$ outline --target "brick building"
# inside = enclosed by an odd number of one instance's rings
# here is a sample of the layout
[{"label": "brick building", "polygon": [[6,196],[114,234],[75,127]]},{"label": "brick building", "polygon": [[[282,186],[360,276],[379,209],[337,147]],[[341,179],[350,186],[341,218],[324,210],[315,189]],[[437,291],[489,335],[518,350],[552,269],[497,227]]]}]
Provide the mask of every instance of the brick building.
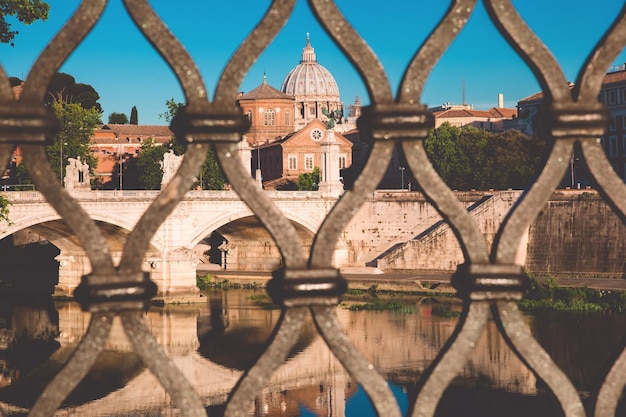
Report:
[{"label": "brick building", "polygon": [[[598,100],[604,104],[610,113],[610,124],[607,134],[600,139],[607,158],[616,173],[626,182],[626,64],[614,68],[605,75],[599,95]],[[542,91],[518,101],[518,110],[517,129],[527,134],[535,134],[538,128],[536,116],[540,112],[545,100]],[[570,185],[575,188],[589,185],[589,179],[578,155],[572,157],[570,173]],[[570,89],[574,87],[574,83],[569,83]]]}]

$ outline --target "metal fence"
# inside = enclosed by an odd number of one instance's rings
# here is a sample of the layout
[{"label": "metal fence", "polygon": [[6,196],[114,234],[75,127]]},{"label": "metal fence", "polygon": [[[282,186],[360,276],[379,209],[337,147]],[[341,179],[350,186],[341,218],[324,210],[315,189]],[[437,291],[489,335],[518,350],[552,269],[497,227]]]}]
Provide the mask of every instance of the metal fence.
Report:
[{"label": "metal fence", "polygon": [[[218,82],[213,103],[208,100],[205,86],[194,62],[144,0],[124,0],[128,13],[178,77],[186,96],[186,106],[171,125],[178,138],[188,141],[186,156],[174,179],[154,200],[129,236],[119,266],[114,264],[101,231],[54,177],[44,147],[56,134],[55,118],[43,105],[46,89],[53,75],[101,17],[107,0],[83,0],[78,10],[35,62],[19,101],[14,100],[4,71],[0,75],[0,157],[8,162],[14,147],[19,144],[32,180],[80,240],[90,260],[93,273],[84,277],[74,296],[92,315],[90,328],[72,358],[42,393],[29,415],[50,417],[87,373],[102,350],[114,317],[119,316],[132,346],[169,393],[183,416],[206,416],[205,408],[189,383],[169,361],[145,325],[142,312],[158,289],[141,268],[151,237],[190,188],[212,146],[233,189],[246,202],[273,237],[282,254],[284,268],[275,273],[267,288],[274,301],[283,307],[282,316],[266,351],[252,368],[247,370],[231,392],[224,415],[242,417],[296,342],[306,314],[310,314],[327,345],[366,392],[380,416],[400,416],[400,408],[382,376],[354,348],[338,322],[334,308],[348,285],[330,261],[340,234],[358,208],[374,190],[390,161],[393,146],[399,143],[411,171],[419,186],[459,237],[465,260],[452,278],[465,307],[454,334],[424,376],[416,400],[409,412],[411,416],[432,416],[446,388],[468,358],[490,315],[499,323],[501,333],[520,358],[549,386],[567,417],[586,415],[580,398],[572,384],[532,336],[516,306],[529,282],[521,266],[514,264],[517,249],[528,228],[565,174],[574,148],[578,148],[599,191],[623,221],[626,213],[626,186],[613,172],[598,140],[608,126],[608,115],[598,97],[604,75],[626,42],[625,8],[590,55],[571,91],[555,58],[516,12],[510,0],[483,0],[492,21],[541,82],[546,104],[543,121],[552,146],[541,173],[506,216],[491,250],[465,209],[434,170],[424,150],[424,140],[435,123],[420,99],[424,85],[436,62],[469,19],[477,0],[453,0],[446,14],[413,57],[394,98],[387,76],[372,50],[343,17],[331,0],[308,0],[314,15],[361,75],[370,95],[370,103],[358,122],[361,135],[374,141],[371,156],[352,188],[343,195],[317,232],[309,254],[304,252],[295,229],[249,175],[238,157],[237,143],[247,128],[247,122],[233,102],[244,75],[291,15],[295,0],[274,0],[263,19],[234,54]],[[613,416],[626,381],[626,353],[621,354],[608,372],[595,400],[595,417]]]}]

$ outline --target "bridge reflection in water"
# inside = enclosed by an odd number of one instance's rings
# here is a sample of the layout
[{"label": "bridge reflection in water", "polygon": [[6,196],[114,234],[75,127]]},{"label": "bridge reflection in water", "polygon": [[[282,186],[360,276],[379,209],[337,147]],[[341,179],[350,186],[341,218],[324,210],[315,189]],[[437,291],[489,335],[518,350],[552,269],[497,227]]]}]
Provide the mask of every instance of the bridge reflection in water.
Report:
[{"label": "bridge reflection in water", "polygon": [[[260,354],[280,315],[278,310],[264,309],[252,300],[265,292],[237,291],[209,292],[206,304],[169,306],[151,309],[145,317],[156,339],[192,383],[208,408],[210,416],[220,415],[227,397],[241,374]],[[353,342],[394,387],[401,404],[413,401],[421,375],[449,338],[456,324],[455,312],[462,307],[453,300],[426,300],[413,297],[407,304],[405,313],[353,311],[338,308],[337,313]],[[89,317],[74,303],[54,304],[50,300],[38,305],[1,304],[8,307],[1,313],[0,353],[3,370],[0,392],[1,407],[6,414],[30,407],[45,385],[65,362],[87,329]],[[287,416],[306,415],[347,417],[367,415],[363,408],[371,407],[356,384],[334,358],[309,321],[288,361],[275,374],[271,383],[256,400],[249,414],[257,416]],[[559,410],[534,376],[514,355],[491,322],[463,371],[444,396],[437,415],[456,415],[462,409],[464,416],[472,415],[473,402],[481,404],[476,416],[498,415],[505,410],[512,417],[510,405],[518,402],[520,414],[558,415]],[[69,398],[59,415],[93,416],[128,415],[168,415],[175,412],[168,395],[131,349],[120,326],[117,322],[115,329],[92,371]],[[624,316],[580,315],[576,317],[553,315],[529,320],[539,340],[565,370],[583,393],[593,390],[593,382],[600,377],[604,363],[610,363],[611,352],[621,344],[613,335],[626,324]],[[509,406],[498,411],[497,402],[476,398],[487,391],[500,393],[502,401]],[[587,343],[580,343],[580,333],[585,331]],[[492,409],[482,409],[489,403]]]}]

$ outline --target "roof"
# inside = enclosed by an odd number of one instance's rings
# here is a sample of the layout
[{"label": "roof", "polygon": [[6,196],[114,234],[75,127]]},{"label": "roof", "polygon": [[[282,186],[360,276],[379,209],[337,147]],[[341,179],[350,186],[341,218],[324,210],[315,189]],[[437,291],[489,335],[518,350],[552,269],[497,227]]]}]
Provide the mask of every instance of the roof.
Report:
[{"label": "roof", "polygon": [[432,113],[435,118],[453,118],[476,117],[485,117],[487,118],[496,117],[488,111],[484,110],[459,109],[451,109]]},{"label": "roof", "polygon": [[517,117],[517,109],[507,108],[498,108],[494,107],[494,108],[489,109],[489,113],[491,113],[492,117],[501,118],[513,118]]},{"label": "roof", "polygon": [[[519,106],[521,102],[522,103],[537,101],[543,101],[544,97],[543,91],[542,91],[540,92],[539,92],[524,98],[518,101]],[[573,88],[575,84],[569,81],[568,85],[571,90]],[[605,79],[604,83],[606,83],[606,77],[605,75]],[[606,74],[609,75],[611,74]]]},{"label": "roof", "polygon": [[609,84],[611,83],[618,82],[626,80],[626,70],[621,70],[623,71],[617,71],[606,74],[603,81],[603,84]]},{"label": "roof", "polygon": [[247,100],[270,99],[284,99],[295,100],[295,97],[284,93],[268,85],[264,79],[263,83],[259,86],[249,92],[238,98],[238,100]]},{"label": "roof", "polygon": [[312,97],[319,96],[328,97],[335,101],[339,101],[340,96],[338,87],[336,81],[330,72],[324,67],[317,62],[316,56],[313,48],[310,43],[309,35],[307,33],[306,45],[302,53],[302,58],[299,65],[293,68],[285,78],[282,85],[281,89],[284,93],[289,94],[298,98],[303,97]]},{"label": "roof", "polygon": [[101,130],[110,130],[117,136],[173,136],[173,133],[167,125],[145,125],[123,124],[106,124],[101,127]]}]

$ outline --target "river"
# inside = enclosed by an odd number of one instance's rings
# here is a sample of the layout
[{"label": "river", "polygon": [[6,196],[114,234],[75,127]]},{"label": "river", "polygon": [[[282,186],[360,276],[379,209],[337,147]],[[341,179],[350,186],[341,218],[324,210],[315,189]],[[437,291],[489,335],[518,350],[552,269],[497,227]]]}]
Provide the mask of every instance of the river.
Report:
[{"label": "river", "polygon": [[[154,336],[193,385],[206,405],[209,416],[221,416],[228,394],[246,367],[255,362],[280,315],[280,310],[267,308],[264,291],[228,290],[205,292],[206,303],[151,308],[144,316]],[[405,415],[409,404],[414,402],[420,377],[453,332],[462,306],[456,299],[408,297],[399,298],[403,306],[399,311],[351,311],[343,306],[337,307],[337,315],[353,343],[388,381]],[[5,414],[20,413],[30,407],[45,385],[69,356],[85,332],[90,318],[74,303],[56,303],[51,300],[34,303],[5,300],[0,311],[0,407]],[[510,350],[493,322],[489,322],[470,360],[442,397],[437,416],[554,416],[563,415],[550,393]],[[365,394],[332,355],[309,320],[289,361],[277,370],[268,387],[261,392],[250,409],[250,416],[310,416],[357,417],[375,415]],[[59,416],[147,416],[176,415],[168,396],[130,347],[120,325],[116,323],[105,350],[90,373],[67,401]],[[588,408],[598,382],[623,344],[626,316],[614,314],[541,313],[526,316],[531,329],[539,341],[572,380]]]}]

